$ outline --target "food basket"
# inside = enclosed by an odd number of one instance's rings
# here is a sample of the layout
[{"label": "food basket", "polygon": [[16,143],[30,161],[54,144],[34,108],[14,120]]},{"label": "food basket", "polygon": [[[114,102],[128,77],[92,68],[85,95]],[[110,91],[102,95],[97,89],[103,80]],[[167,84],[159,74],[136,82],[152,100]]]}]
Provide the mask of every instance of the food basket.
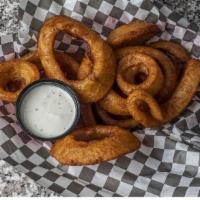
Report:
[{"label": "food basket", "polygon": [[[157,129],[138,129],[134,131],[141,142],[141,146],[136,152],[128,154],[115,160],[96,165],[86,166],[61,166],[54,158],[49,155],[50,142],[44,142],[32,138],[22,131],[16,119],[15,112],[15,105],[0,101],[0,158],[4,160],[13,166],[18,170],[21,171],[41,185],[63,196],[199,196],[200,186],[200,154],[199,150],[200,146],[200,91],[199,91],[182,115],[171,123]],[[37,34],[44,21],[49,17],[55,15],[67,15],[82,22],[100,34],[105,39],[109,32],[120,25],[136,19],[144,20],[148,22],[156,23],[161,29],[162,33],[151,40],[155,41],[159,39],[174,40],[180,43],[190,52],[193,57],[200,58],[200,37],[197,26],[190,23],[179,15],[161,4],[146,0],[72,0],[68,1],[58,0],[24,0],[20,2],[19,15],[20,30],[17,34],[2,36],[0,39],[0,61],[9,60],[36,49]],[[84,45],[81,41],[72,39],[71,37],[65,34],[59,34],[55,43],[55,48],[59,50],[65,51],[79,55],[83,53]]]}]

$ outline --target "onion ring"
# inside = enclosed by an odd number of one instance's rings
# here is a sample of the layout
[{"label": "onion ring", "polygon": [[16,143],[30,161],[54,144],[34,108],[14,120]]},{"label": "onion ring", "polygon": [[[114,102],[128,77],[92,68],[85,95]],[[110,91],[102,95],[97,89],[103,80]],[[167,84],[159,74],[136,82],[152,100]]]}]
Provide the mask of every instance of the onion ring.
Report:
[{"label": "onion ring", "polygon": [[[73,19],[66,16],[54,16],[47,20],[44,24],[40,31],[38,45],[38,49],[41,60],[46,74],[49,78],[53,78],[58,79],[64,82],[70,86],[76,91],[79,96],[81,101],[86,103],[89,102],[95,102],[102,98],[109,90],[111,88],[114,81],[115,73],[116,61],[112,50],[101,37],[87,27],[81,23]],[[86,78],[82,80],[68,80],[64,75],[61,70],[59,65],[56,60],[54,56],[53,49],[53,43],[55,39],[56,35],[59,31],[64,31],[70,34],[74,37],[77,37],[82,39],[90,46],[90,50],[92,57],[93,68],[92,72]]]},{"label": "onion ring", "polygon": [[[123,57],[119,62],[117,76],[117,82],[121,90],[127,95],[128,95],[134,90],[138,89],[142,89],[148,92],[153,95],[157,94],[163,86],[164,79],[163,74],[160,68],[154,59],[147,55],[139,53],[134,53],[136,54],[130,54],[126,56]],[[136,79],[139,73],[145,74],[147,76],[145,80],[140,81],[139,83],[135,82]],[[132,79],[128,81],[127,75]],[[134,77],[134,81],[133,83],[133,79]]]},{"label": "onion ring", "polygon": [[[160,107],[157,102],[149,93],[142,90],[136,90],[130,94],[127,100],[127,107],[131,115],[135,117],[135,119],[138,123],[143,125],[145,127],[156,127],[160,125],[161,125],[161,121],[163,120],[162,110],[161,112]],[[143,110],[144,105],[147,105],[149,109],[150,110]]]},{"label": "onion ring", "polygon": [[150,39],[158,33],[160,32],[160,30],[156,24],[147,23],[143,21],[137,20],[128,24],[123,25],[115,29],[108,35],[107,41],[113,48],[120,47],[130,45],[135,45],[142,44]]},{"label": "onion ring", "polygon": [[190,57],[187,52],[185,48],[179,44],[173,41],[169,41],[161,40],[160,41],[151,43],[150,46],[155,48],[160,49],[167,52],[172,55],[179,60],[179,62],[185,63],[186,62],[190,59]]},{"label": "onion ring", "polygon": [[111,160],[123,155],[134,151],[140,147],[140,143],[136,136],[125,130],[115,126],[102,126],[98,125],[91,128],[84,128],[78,129],[73,132],[62,139],[57,141],[52,147],[50,154],[58,160],[61,164],[66,165],[89,165],[96,164],[102,162]]},{"label": "onion ring", "polygon": [[110,125],[114,125],[118,126],[122,128],[133,128],[139,124],[134,120],[130,114],[129,115],[130,117],[126,119],[116,119],[112,118],[112,116],[98,105],[95,106],[96,110],[96,111],[98,115],[105,124]]},{"label": "onion ring", "polygon": [[92,71],[92,63],[87,55],[88,54],[86,54],[81,62],[80,66],[78,70],[77,75],[78,80],[82,80],[86,78]]},{"label": "onion ring", "polygon": [[127,107],[126,102],[126,98],[124,98],[119,95],[113,90],[111,90],[103,99],[99,101],[99,105],[106,111],[110,113],[115,115],[126,116],[130,115],[128,110]]},{"label": "onion ring", "polygon": [[[127,102],[127,106],[129,111],[134,117],[137,122],[141,124],[145,127],[153,127],[158,126],[164,123],[168,122],[177,117],[182,113],[191,100],[197,89],[200,82],[200,61],[194,59],[190,59],[187,63],[182,77],[175,91],[169,100],[160,106],[156,101],[151,95],[144,91],[135,91],[129,95]],[[138,105],[138,101],[141,101],[147,104],[150,109],[150,113],[143,112]]]},{"label": "onion ring", "polygon": [[136,46],[132,47],[127,47],[116,50],[116,53],[117,59],[120,59],[127,55],[131,54],[140,53],[147,55],[151,57],[157,61],[159,63],[164,75],[164,82],[162,90],[157,94],[157,97],[159,102],[163,102],[169,98],[172,94],[177,84],[177,76],[175,67],[171,61],[165,54],[158,50],[150,47],[140,46]]},{"label": "onion ring", "polygon": [[[79,63],[72,57],[69,54],[57,51],[54,51],[54,54],[57,61],[61,67],[63,72],[68,75],[70,79],[76,79],[77,75],[77,72],[79,68]],[[34,64],[38,67],[40,71],[43,70],[43,67],[41,63],[40,58],[38,54],[38,51],[34,51],[32,52],[28,52],[30,53],[26,54],[19,59],[21,59],[30,62]]]},{"label": "onion ring", "polygon": [[39,71],[38,71],[37,67],[33,64],[25,61],[19,60],[12,60],[14,61],[9,61],[1,63],[0,64],[0,99],[6,101],[11,102],[15,102],[18,96],[23,89],[28,85],[34,81],[39,79],[40,77]]}]

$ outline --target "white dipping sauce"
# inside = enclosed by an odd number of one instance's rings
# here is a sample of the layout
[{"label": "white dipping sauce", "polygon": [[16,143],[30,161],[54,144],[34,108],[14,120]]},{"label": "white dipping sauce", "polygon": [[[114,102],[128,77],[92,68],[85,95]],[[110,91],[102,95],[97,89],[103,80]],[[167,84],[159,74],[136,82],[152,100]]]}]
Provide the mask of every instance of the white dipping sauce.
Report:
[{"label": "white dipping sauce", "polygon": [[57,137],[61,135],[71,128],[75,120],[76,116],[76,108],[75,103],[70,94],[66,91],[56,86],[52,85],[41,85],[32,89],[24,98],[21,105],[21,119],[24,125],[30,132],[36,136],[43,138],[48,138]]}]

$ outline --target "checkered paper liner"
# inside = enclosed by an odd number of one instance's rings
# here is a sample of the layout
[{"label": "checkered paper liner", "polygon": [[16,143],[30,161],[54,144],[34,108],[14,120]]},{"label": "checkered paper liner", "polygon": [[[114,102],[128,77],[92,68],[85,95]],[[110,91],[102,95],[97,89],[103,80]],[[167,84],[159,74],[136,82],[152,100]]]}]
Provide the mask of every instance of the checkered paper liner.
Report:
[{"label": "checkered paper liner", "polygon": [[[200,196],[200,139],[199,135],[200,131],[200,90],[193,99],[193,100],[179,119],[158,129],[150,129],[136,130],[135,132],[142,144],[139,150],[114,160],[97,165],[72,167],[73,166],[60,166],[58,162],[48,154],[48,149],[51,143],[37,140],[31,138],[21,130],[16,120],[15,113],[15,106],[10,103],[0,102],[0,157],[30,177],[43,186],[64,196]],[[168,40],[172,39],[181,43],[195,58],[200,58],[200,35],[197,34],[198,29],[195,24],[190,24],[186,20],[163,5],[144,0],[72,0],[68,1],[62,0],[21,0],[19,11],[19,15],[21,26],[19,33],[11,35],[7,35],[0,38],[0,61],[9,60],[19,56],[30,50],[36,49],[37,34],[44,21],[49,17],[55,15],[67,15],[80,21],[99,33],[104,39],[111,30],[120,25],[136,19],[157,23],[163,32],[159,37],[152,38],[157,41],[160,38]],[[85,48],[79,40],[73,40],[68,36],[61,34],[57,38],[55,45],[56,49],[65,50],[75,53],[80,51],[80,46]]]}]

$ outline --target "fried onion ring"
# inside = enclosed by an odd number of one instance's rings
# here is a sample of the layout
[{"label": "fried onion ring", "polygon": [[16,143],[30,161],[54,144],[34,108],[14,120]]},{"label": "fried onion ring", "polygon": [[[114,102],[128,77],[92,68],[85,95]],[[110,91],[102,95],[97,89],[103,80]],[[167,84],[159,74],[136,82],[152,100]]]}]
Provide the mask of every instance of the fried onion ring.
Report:
[{"label": "fried onion ring", "polygon": [[[54,50],[54,54],[57,61],[61,67],[63,72],[68,75],[70,79],[74,79],[73,80],[77,78],[77,72],[79,68],[79,63],[72,57],[69,54],[57,51]],[[43,67],[41,63],[40,58],[38,54],[38,51],[32,51],[34,52],[30,52],[21,57],[20,59],[30,62],[34,64],[39,67],[40,72],[43,68]]]},{"label": "fried onion ring", "polygon": [[11,102],[15,102],[18,96],[23,89],[28,85],[34,81],[39,79],[40,77],[39,71],[38,71],[37,67],[33,64],[25,61],[19,60],[12,60],[14,61],[9,61],[1,63],[0,64],[0,99],[6,101]]},{"label": "fried onion ring", "polygon": [[133,47],[126,47],[116,50],[116,53],[117,59],[120,59],[127,55],[131,54],[140,53],[147,55],[151,57],[156,60],[159,64],[163,72],[164,76],[164,82],[162,90],[158,93],[157,97],[159,102],[163,102],[169,98],[172,94],[177,84],[177,78],[176,69],[172,62],[165,54],[158,50],[150,47],[142,46],[135,46]]},{"label": "fried onion ring", "polygon": [[[194,59],[190,59],[187,63],[182,77],[175,91],[169,100],[162,105],[158,105],[157,101],[149,94],[144,91],[135,91],[129,95],[127,102],[127,106],[129,111],[134,117],[137,122],[141,124],[145,127],[153,127],[158,126],[164,123],[168,122],[177,117],[182,113],[191,100],[193,96],[197,90],[200,80],[200,61]],[[150,110],[149,112],[145,112],[138,106],[138,102],[142,102],[147,104]]]},{"label": "fried onion ring", "polygon": [[[81,102],[95,102],[102,98],[109,90],[111,88],[114,81],[116,63],[114,54],[112,50],[101,37],[87,27],[81,23],[73,19],[66,16],[54,16],[47,20],[44,24],[39,34],[38,49],[42,64],[44,68],[46,74],[49,78],[53,78],[58,79],[64,82],[70,86],[76,91],[80,98]],[[56,60],[54,56],[53,47],[53,43],[55,39],[56,34],[61,31],[66,32],[70,34],[74,37],[78,37],[86,42],[90,48],[91,55],[92,59],[93,69],[91,73],[83,80],[68,80],[64,75],[61,70],[59,65]]]},{"label": "fried onion ring", "polygon": [[[134,116],[136,121],[141,124],[145,127],[156,127],[160,125],[161,125],[161,121],[163,120],[162,110],[161,112],[160,107],[157,102],[149,93],[142,90],[136,90],[130,94],[127,100],[127,107],[130,113]],[[148,106],[148,110],[145,110],[142,108],[147,106],[146,105]]]},{"label": "fried onion ring", "polygon": [[86,78],[92,71],[92,63],[87,55],[86,54],[81,62],[80,66],[77,73],[77,78],[78,80],[82,80]]},{"label": "fried onion ring", "polygon": [[128,110],[127,107],[126,102],[126,98],[124,98],[119,95],[113,90],[111,90],[103,99],[99,101],[99,105],[105,110],[110,113],[114,114],[115,115],[126,116],[130,115]]},{"label": "fried onion ring", "polygon": [[66,165],[89,165],[96,164],[102,162],[111,160],[123,155],[134,151],[140,147],[140,143],[136,136],[125,130],[115,126],[102,126],[98,125],[91,128],[86,128],[78,129],[73,132],[62,139],[57,141],[52,147],[50,154],[58,160],[61,164]]},{"label": "fried onion ring", "polygon": [[185,48],[179,44],[173,41],[168,41],[162,40],[155,42],[154,42],[149,45],[155,48],[160,49],[167,52],[172,55],[179,60],[179,62],[185,63],[186,62],[190,59],[190,57],[187,52]]},{"label": "fried onion ring", "polygon": [[37,49],[36,51],[32,51],[28,53],[27,53],[20,58],[21,59],[25,61],[30,62],[35,64],[40,63],[40,60]]},{"label": "fried onion ring", "polygon": [[107,112],[98,105],[96,105],[95,108],[98,115],[105,124],[110,125],[114,125],[118,126],[122,128],[133,128],[139,124],[134,120],[132,116],[131,117],[129,113],[129,115],[130,116],[125,119],[120,119],[120,117],[119,115],[119,119],[115,119]]},{"label": "fried onion ring", "polygon": [[[130,54],[126,56],[123,57],[119,62],[117,74],[117,82],[121,90],[127,95],[128,95],[133,91],[137,89],[141,89],[146,91],[153,95],[157,94],[163,86],[164,79],[163,74],[160,68],[154,59],[147,55],[139,53],[134,53],[136,54]],[[144,81],[143,78],[140,81],[140,74],[146,76]]]},{"label": "fried onion ring", "polygon": [[117,48],[115,47],[120,47],[128,45],[135,45],[142,44],[150,39],[158,33],[160,32],[160,30],[156,24],[147,23],[143,21],[137,20],[128,24],[123,25],[113,30],[108,36],[107,41],[112,47]]}]

